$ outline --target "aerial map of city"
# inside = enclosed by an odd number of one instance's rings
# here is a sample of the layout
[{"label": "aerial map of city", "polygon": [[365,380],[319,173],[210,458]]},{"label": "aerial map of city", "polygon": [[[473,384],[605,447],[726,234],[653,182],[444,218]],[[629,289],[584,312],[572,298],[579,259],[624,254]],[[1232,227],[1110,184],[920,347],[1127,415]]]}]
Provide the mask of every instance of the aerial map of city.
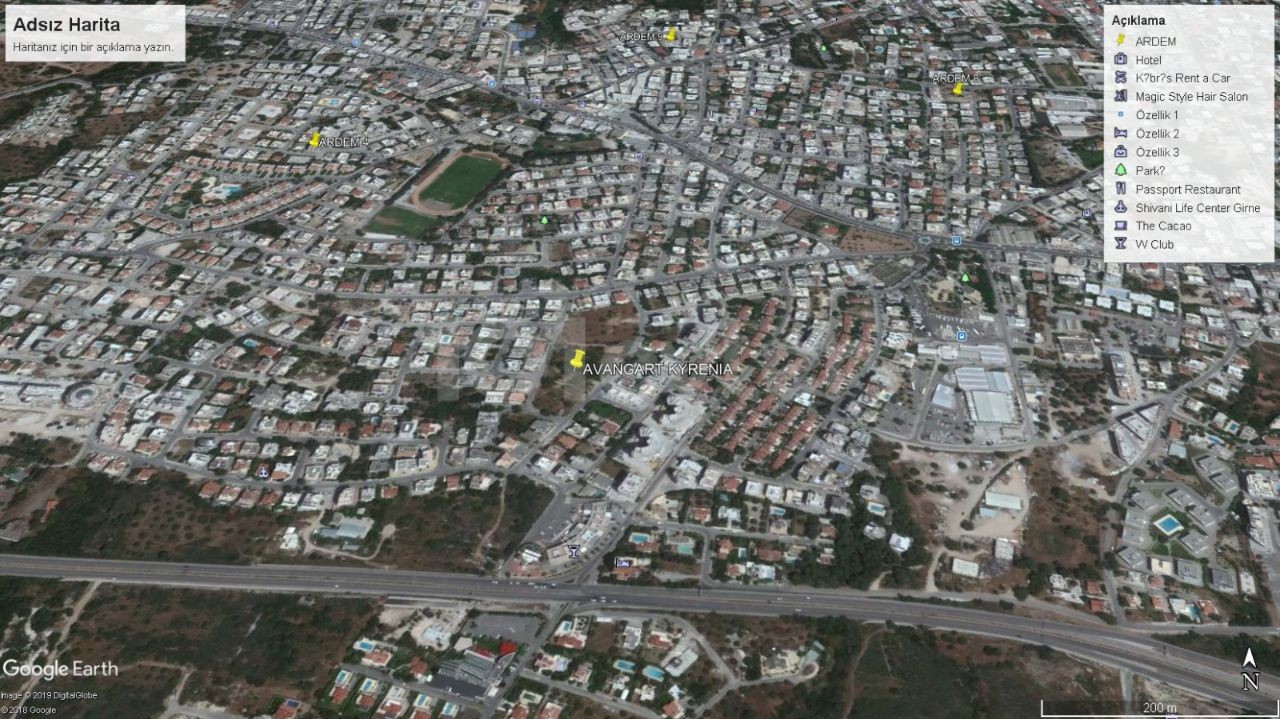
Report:
[{"label": "aerial map of city", "polygon": [[109,719],[905,719],[1280,718],[1280,275],[1276,263],[1276,5],[1266,2],[1108,3],[1086,0],[219,0],[199,4],[5,4],[0,89],[0,715]]}]

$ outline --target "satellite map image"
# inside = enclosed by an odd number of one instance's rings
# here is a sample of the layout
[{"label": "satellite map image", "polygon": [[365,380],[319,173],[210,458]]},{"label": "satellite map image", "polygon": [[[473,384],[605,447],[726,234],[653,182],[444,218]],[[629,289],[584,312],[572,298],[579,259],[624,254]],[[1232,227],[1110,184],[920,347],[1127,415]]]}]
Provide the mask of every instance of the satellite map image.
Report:
[{"label": "satellite map image", "polygon": [[1110,3],[1084,0],[219,0],[152,4],[5,4],[0,87],[0,715],[108,719],[1092,719],[1096,717],[1280,717],[1280,268],[1276,264],[1276,9],[1272,2]]}]

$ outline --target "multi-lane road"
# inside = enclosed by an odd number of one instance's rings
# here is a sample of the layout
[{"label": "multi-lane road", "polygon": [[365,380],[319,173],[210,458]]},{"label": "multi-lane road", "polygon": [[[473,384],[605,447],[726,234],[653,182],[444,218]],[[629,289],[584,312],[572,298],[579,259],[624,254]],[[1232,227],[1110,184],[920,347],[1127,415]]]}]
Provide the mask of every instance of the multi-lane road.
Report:
[{"label": "multi-lane road", "polygon": [[1279,669],[1264,666],[1263,692],[1242,694],[1239,664],[1173,647],[1137,630],[1024,616],[952,603],[928,603],[846,592],[807,590],[782,591],[756,587],[724,587],[684,589],[514,581],[467,575],[308,565],[218,565],[10,555],[0,555],[0,575],[230,590],[319,593],[416,598],[458,599],[497,602],[610,606],[630,609],[760,615],[835,616],[870,622],[894,622],[1046,645],[1085,659],[1128,670],[1222,702],[1238,705],[1246,701],[1280,702],[1280,685],[1266,677],[1266,671]]}]

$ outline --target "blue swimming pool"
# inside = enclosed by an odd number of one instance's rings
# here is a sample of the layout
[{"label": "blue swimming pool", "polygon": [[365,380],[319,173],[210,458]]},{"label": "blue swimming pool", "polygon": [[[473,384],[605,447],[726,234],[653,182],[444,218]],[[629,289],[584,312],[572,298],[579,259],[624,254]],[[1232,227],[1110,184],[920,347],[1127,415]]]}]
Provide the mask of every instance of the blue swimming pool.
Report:
[{"label": "blue swimming pool", "polygon": [[1155,526],[1167,536],[1171,536],[1179,532],[1184,528],[1181,522],[1171,514],[1168,514],[1155,521]]}]

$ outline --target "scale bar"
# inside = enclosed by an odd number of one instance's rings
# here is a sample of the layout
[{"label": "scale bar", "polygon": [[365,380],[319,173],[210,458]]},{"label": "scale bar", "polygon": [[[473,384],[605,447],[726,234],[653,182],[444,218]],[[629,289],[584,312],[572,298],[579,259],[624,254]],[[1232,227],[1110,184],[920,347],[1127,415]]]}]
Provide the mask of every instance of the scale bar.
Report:
[{"label": "scale bar", "polygon": [[1040,719],[1151,719],[1163,716],[1167,719],[1245,719],[1249,717],[1256,719],[1280,719],[1280,699],[1276,703],[1276,711],[1272,714],[1263,715],[1255,714],[1186,714],[1176,713],[1161,714],[1157,713],[1151,714],[1046,714],[1044,710],[1044,701],[1043,698],[1040,702]]}]

